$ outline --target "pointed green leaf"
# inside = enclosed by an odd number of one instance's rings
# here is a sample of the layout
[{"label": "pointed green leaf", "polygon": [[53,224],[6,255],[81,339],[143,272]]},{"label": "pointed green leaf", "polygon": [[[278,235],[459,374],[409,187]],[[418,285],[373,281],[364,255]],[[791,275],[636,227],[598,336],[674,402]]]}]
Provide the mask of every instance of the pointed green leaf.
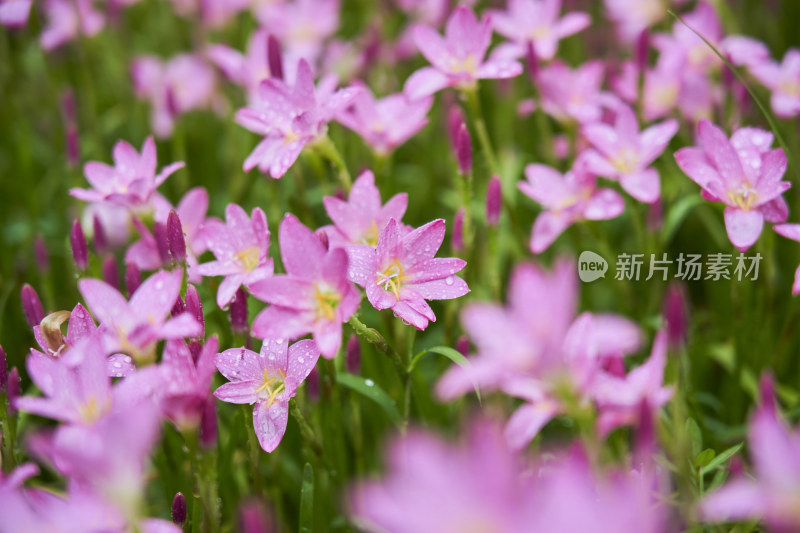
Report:
[{"label": "pointed green leaf", "polygon": [[[409,366],[409,372],[412,372],[419,360],[427,353],[435,353],[446,357],[456,364],[464,368],[471,366],[471,362],[459,352],[451,347],[443,346],[435,346],[416,354]],[[479,388],[476,384],[473,384],[479,402],[481,402],[481,396]]]},{"label": "pointed green leaf", "polygon": [[727,449],[715,457],[703,467],[701,471],[701,475],[704,475],[709,472],[726,462],[742,448],[744,443],[740,443]]},{"label": "pointed green leaf", "polygon": [[307,462],[304,467],[301,491],[299,529],[299,533],[311,533],[313,529],[313,511],[314,489],[314,475],[312,466]]},{"label": "pointed green leaf", "polygon": [[394,424],[399,427],[403,427],[403,421],[395,402],[380,386],[370,379],[366,379],[361,376],[347,373],[342,373],[337,375],[337,382],[343,386],[361,394],[375,402],[382,407]]}]

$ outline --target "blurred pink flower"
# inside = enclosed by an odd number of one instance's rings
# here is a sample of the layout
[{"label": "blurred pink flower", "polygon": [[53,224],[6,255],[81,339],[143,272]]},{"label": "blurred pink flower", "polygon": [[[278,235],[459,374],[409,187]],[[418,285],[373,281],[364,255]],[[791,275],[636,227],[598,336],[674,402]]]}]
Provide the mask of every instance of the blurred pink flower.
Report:
[{"label": "blurred pink flower", "polygon": [[348,256],[344,249],[336,248],[327,250],[322,241],[293,215],[287,214],[281,223],[279,231],[279,241],[283,265],[286,273],[256,282],[249,289],[254,296],[271,304],[256,317],[252,327],[253,335],[263,339],[296,339],[311,332],[323,356],[333,358],[339,350],[342,338],[342,323],[348,320],[357,309],[360,301],[359,291],[347,279]]},{"label": "blurred pink flower", "polygon": [[599,121],[602,116],[602,106],[611,103],[616,103],[616,98],[601,91],[605,68],[604,64],[600,60],[586,62],[576,69],[572,69],[558,61],[542,69],[539,74],[539,79],[543,110],[550,115],[560,121],[576,121],[581,124]]},{"label": "blurred pink flower", "polygon": [[618,181],[626,192],[639,201],[653,203],[660,198],[660,178],[657,170],[651,167],[652,163],[662,154],[679,128],[678,121],[670,119],[652,126],[640,132],[635,112],[627,105],[619,105],[616,110],[616,120],[613,126],[598,122],[585,125],[582,129],[582,135],[594,146],[582,154],[588,171]]},{"label": "blurred pink flower", "polygon": [[622,42],[633,43],[643,31],[657,23],[665,17],[667,0],[604,0],[607,16],[617,24],[617,32]]},{"label": "blurred pink flower", "polygon": [[401,225],[391,218],[381,233],[375,248],[367,245],[352,246],[347,249],[350,260],[347,278],[366,289],[368,300],[378,310],[391,309],[394,314],[420,330],[426,329],[430,321],[435,321],[436,317],[426,300],[440,300],[457,298],[470,292],[466,282],[454,274],[464,268],[467,262],[458,258],[434,258],[442,243],[445,233],[445,221],[438,219],[407,233]]},{"label": "blurred pink flower", "polygon": [[12,29],[21,28],[27,24],[33,0],[4,0],[0,2],[0,24]]},{"label": "blurred pink flower", "polygon": [[800,515],[797,504],[800,491],[800,430],[787,428],[777,412],[771,382],[762,379],[762,402],[750,420],[748,434],[748,444],[755,471],[754,479],[740,474],[718,490],[705,497],[700,506],[700,512],[703,519],[712,522],[762,520],[770,531],[790,532],[800,530]]},{"label": "blurred pink flower", "polygon": [[515,61],[499,59],[485,58],[491,40],[492,32],[490,19],[486,17],[480,22],[468,7],[459,6],[452,12],[447,22],[444,38],[433,28],[423,25],[415,26],[413,35],[415,42],[420,51],[433,66],[423,68],[412,74],[405,84],[404,93],[412,100],[431,95],[445,87],[456,87],[460,89],[471,89],[479,79],[501,79],[514,77],[522,73],[522,66]]},{"label": "blurred pink flower", "polygon": [[167,318],[179,294],[183,276],[182,269],[177,269],[172,272],[161,271],[149,277],[136,291],[128,302],[119,291],[102,281],[94,279],[83,279],[78,282],[78,287],[89,308],[100,321],[106,352],[122,352],[132,357],[136,362],[154,362],[156,343],[159,339],[192,337],[200,334],[203,328],[190,313],[182,313],[170,319]]},{"label": "blurred pink flower", "polygon": [[688,72],[705,74],[713,68],[719,67],[723,63],[718,58],[715,53],[695,32],[701,35],[715,47],[719,49],[723,34],[722,26],[714,7],[706,1],[700,1],[694,11],[681,15],[686,24],[677,21],[673,22],[672,34],[659,33],[652,36],[653,45],[663,53],[682,54],[686,59],[684,72]]},{"label": "blurred pink flower", "polygon": [[[800,224],[781,224],[774,226],[774,230],[783,237],[788,238],[795,241],[800,242]],[[800,267],[799,265],[796,271],[791,294],[796,295],[800,294]]]},{"label": "blurred pink flower", "polygon": [[141,99],[149,100],[151,107],[151,126],[157,137],[164,138],[172,134],[176,118],[183,113],[199,109],[212,109],[218,107],[219,103],[217,93],[215,72],[202,56],[193,54],[182,54],[165,61],[153,56],[140,56],[131,63],[131,73],[136,94]]},{"label": "blurred pink flower", "polygon": [[507,11],[489,10],[493,29],[511,41],[504,48],[504,54],[517,58],[524,57],[527,52],[528,43],[533,43],[537,58],[548,61],[553,59],[557,51],[559,40],[579,32],[590,25],[591,19],[588,14],[580,12],[569,13],[559,19],[562,0],[507,0]]},{"label": "blurred pink flower", "polygon": [[388,200],[386,204],[382,204],[379,190],[374,183],[374,174],[366,169],[356,180],[351,189],[347,201],[334,197],[324,197],[323,202],[327,213],[335,225],[322,226],[318,231],[326,233],[330,247],[345,247],[355,244],[376,247],[381,232],[391,219],[401,220],[406,211],[408,198],[407,193],[399,193]]},{"label": "blurred pink flower", "polygon": [[286,52],[290,65],[294,65],[300,60],[306,60],[312,65],[316,64],[324,48],[325,41],[335,33],[339,26],[340,0],[295,0],[293,1],[262,2],[255,10],[255,15],[261,26],[278,39]]},{"label": "blurred pink flower", "polygon": [[429,96],[410,102],[404,93],[393,94],[377,100],[365,85],[362,91],[353,101],[350,107],[338,113],[336,120],[345,126],[359,134],[376,153],[384,155],[389,153],[421,130],[428,122],[427,116],[433,101]]},{"label": "blurred pink flower", "polygon": [[279,444],[285,432],[289,413],[289,400],[295,395],[296,391],[314,367],[320,354],[319,349],[314,341],[302,340],[295,343],[290,347],[288,341],[281,339],[266,339],[259,354],[244,348],[230,349],[218,355],[216,359],[216,367],[230,382],[222,385],[213,394],[223,402],[242,404],[255,404],[253,412],[253,425],[261,447],[268,452],[272,452]]},{"label": "blurred pink flower", "polygon": [[226,77],[247,91],[249,105],[256,105],[258,98],[257,93],[260,83],[271,76],[268,59],[268,49],[269,33],[263,29],[257,29],[251,36],[248,42],[246,53],[244,54],[224,44],[215,44],[208,47],[207,55],[222,71]]},{"label": "blurred pink flower", "polygon": [[217,291],[217,305],[224,309],[230,302],[239,287],[243,285],[249,289],[253,283],[272,276],[274,269],[272,259],[268,258],[270,234],[265,214],[260,208],[254,207],[251,218],[238,204],[229,204],[226,208],[226,220],[224,224],[218,220],[210,220],[203,227],[207,247],[214,253],[216,260],[198,265],[192,272],[204,276],[225,276]]},{"label": "blurred pink flower", "polygon": [[709,201],[722,202],[726,205],[724,217],[727,232],[732,244],[743,253],[754,244],[760,235],[765,220],[772,223],[783,223],[788,215],[788,209],[782,195],[792,184],[781,180],[787,168],[787,159],[782,149],[770,149],[774,136],[769,132],[753,128],[739,128],[729,140],[723,131],[706,119],[698,123],[697,134],[699,146],[679,149],[674,155],[680,169],[702,188],[703,197]]},{"label": "blurred pink flower", "polygon": [[580,161],[577,161],[572,170],[563,175],[554,169],[545,165],[531,164],[525,168],[526,182],[519,182],[518,186],[522,192],[542,205],[546,210],[536,217],[529,245],[533,253],[538,254],[546,250],[559,235],[574,223],[583,220],[603,220],[618,217],[624,210],[624,199],[613,189],[599,189],[596,185],[596,177],[588,172]]},{"label": "blurred pink flower", "polygon": [[257,166],[263,172],[274,178],[280,178],[293,165],[303,148],[310,142],[325,134],[327,124],[356,97],[361,90],[357,88],[347,88],[336,91],[336,80],[331,77],[324,78],[315,89],[311,68],[303,59],[298,66],[296,82],[292,87],[281,80],[270,78],[263,81],[258,90],[258,101],[251,107],[240,109],[236,114],[237,123],[249,130],[264,136],[262,140],[244,162],[244,170],[249,171]]},{"label": "blurred pink flower", "polygon": [[[100,32],[106,23],[102,14],[94,9],[91,0],[46,0],[43,7],[47,25],[43,30],[40,39],[41,47],[48,51],[56,48],[76,38],[80,35],[92,36]],[[16,2],[12,0],[12,4]]]},{"label": "blurred pink flower", "polygon": [[152,137],[148,137],[144,142],[141,153],[125,141],[119,141],[115,146],[113,152],[114,166],[90,160],[84,167],[84,173],[93,189],[72,188],[69,193],[74,197],[84,201],[95,203],[105,202],[138,211],[151,210],[157,201],[163,201],[155,191],[173,172],[185,167],[183,162],[172,163],[156,174],[156,147]]},{"label": "blurred pink flower", "polygon": [[778,64],[770,60],[750,67],[750,72],[763,84],[772,91],[771,106],[776,115],[783,118],[791,118],[800,114],[800,49],[792,48],[787,51],[783,59],[782,63]]}]

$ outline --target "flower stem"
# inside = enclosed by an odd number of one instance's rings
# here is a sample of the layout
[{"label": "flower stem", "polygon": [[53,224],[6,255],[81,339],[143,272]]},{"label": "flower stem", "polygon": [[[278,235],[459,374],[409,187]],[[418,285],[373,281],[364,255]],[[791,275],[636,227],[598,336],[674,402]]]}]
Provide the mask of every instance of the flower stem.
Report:
[{"label": "flower stem", "polygon": [[256,436],[254,428],[246,422],[248,418],[253,419],[247,405],[242,405],[241,408],[243,414],[248,435],[248,444],[250,455],[251,466],[253,474],[253,485],[256,496],[263,496],[263,490],[261,478],[261,449]]},{"label": "flower stem", "polygon": [[466,99],[467,113],[473,123],[482,150],[491,174],[495,175],[499,175],[499,165],[490,141],[487,128],[481,110],[478,91],[477,88],[465,90]]},{"label": "flower stem", "polygon": [[316,436],[311,426],[300,410],[295,399],[293,397],[289,403],[291,413],[297,422],[304,439],[319,458],[324,458],[323,448]]},{"label": "flower stem", "polygon": [[16,431],[15,425],[15,417],[9,414],[7,408],[7,395],[4,393],[0,395],[0,429],[2,429],[2,465],[6,472],[10,472],[16,466],[16,462],[14,452],[15,435]]},{"label": "flower stem", "polygon": [[352,185],[352,179],[345,163],[344,159],[332,141],[327,135],[323,135],[314,145],[314,147],[320,155],[327,159],[337,167],[338,171],[337,176],[345,192],[349,192]]},{"label": "flower stem", "polygon": [[395,365],[401,378],[406,374],[406,367],[397,351],[393,348],[379,332],[373,328],[370,328],[360,321],[355,313],[348,321],[348,323],[359,337],[372,344],[381,352],[390,357]]}]

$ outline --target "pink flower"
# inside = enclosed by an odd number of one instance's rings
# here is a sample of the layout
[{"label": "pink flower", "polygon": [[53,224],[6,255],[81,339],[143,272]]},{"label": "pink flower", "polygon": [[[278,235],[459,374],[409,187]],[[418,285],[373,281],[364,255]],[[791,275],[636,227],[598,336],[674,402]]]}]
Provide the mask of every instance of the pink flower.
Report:
[{"label": "pink flower", "polygon": [[751,66],[750,71],[759,81],[772,91],[771,106],[776,115],[783,118],[791,118],[800,114],[800,50],[794,48],[787,51],[781,64],[770,61],[766,61],[760,64]]},{"label": "pink flower", "polygon": [[542,164],[530,164],[525,169],[525,174],[528,181],[519,183],[519,187],[522,192],[542,205],[546,210],[536,218],[529,246],[532,252],[538,254],[546,250],[555,239],[573,223],[583,220],[603,220],[618,217],[624,210],[624,201],[618,193],[611,189],[597,189],[595,176],[587,172],[581,162],[577,162],[572,170],[563,175],[552,168]]},{"label": "pink flower", "polygon": [[467,283],[454,274],[464,268],[467,262],[458,258],[434,258],[443,241],[445,233],[445,220],[438,219],[408,233],[392,218],[380,234],[376,249],[366,245],[348,247],[348,254],[351,259],[347,277],[365,289],[370,303],[378,310],[391,309],[394,314],[422,331],[436,318],[426,300],[440,300],[457,298],[470,292]]},{"label": "pink flower", "polygon": [[91,0],[47,0],[44,4],[44,10],[48,23],[42,32],[40,39],[41,46],[48,51],[56,48],[76,38],[80,35],[92,36],[100,32],[105,24],[104,16],[93,8]]},{"label": "pink flower", "polygon": [[268,60],[268,47],[269,33],[263,29],[257,29],[251,36],[248,43],[246,53],[244,54],[226,45],[219,44],[211,45],[208,50],[207,55],[223,72],[226,77],[247,91],[249,105],[256,105],[258,88],[261,82],[271,76]]},{"label": "pink flower", "polygon": [[94,279],[83,279],[79,281],[78,287],[89,308],[100,321],[107,352],[123,352],[131,356],[138,362],[152,362],[155,358],[156,342],[160,339],[167,339],[191,337],[201,334],[202,327],[190,313],[183,313],[170,319],[167,318],[179,294],[183,275],[183,271],[177,268],[174,272],[161,271],[148,278],[127,301],[119,291],[102,281]]},{"label": "pink flower", "polygon": [[81,200],[94,203],[105,202],[121,206],[131,210],[152,209],[154,200],[158,200],[156,190],[170,175],[184,166],[183,162],[172,163],[156,175],[156,147],[152,137],[148,137],[143,145],[141,153],[125,141],[119,141],[115,146],[113,152],[114,166],[94,161],[86,163],[84,170],[85,175],[93,189],[74,188],[69,191],[71,195]]},{"label": "pink flower", "polygon": [[608,17],[616,23],[620,39],[628,43],[632,43],[640,35],[642,31],[650,27],[665,17],[666,13],[663,0],[604,0]]},{"label": "pink flower", "polygon": [[335,225],[322,227],[318,231],[326,234],[331,247],[345,247],[355,244],[376,247],[381,232],[386,226],[390,219],[401,220],[407,208],[408,194],[400,193],[387,200],[386,204],[382,204],[379,190],[374,184],[374,174],[366,169],[356,180],[351,189],[347,201],[334,197],[324,197],[323,202],[327,213]]},{"label": "pink flower", "polygon": [[589,26],[591,19],[588,14],[579,12],[567,14],[559,19],[562,0],[507,0],[507,11],[489,10],[493,29],[510,40],[507,52],[517,58],[524,57],[527,51],[527,43],[532,42],[538,58],[549,61],[554,57],[558,47],[559,40],[579,32]]},{"label": "pink flower", "polygon": [[293,215],[287,214],[281,223],[279,231],[279,241],[282,259],[286,274],[274,276],[255,283],[249,289],[254,296],[271,304],[256,317],[252,329],[254,335],[263,339],[296,339],[311,332],[323,356],[333,359],[341,345],[342,333],[342,323],[348,320],[357,309],[360,301],[360,293],[347,279],[348,256],[342,248],[326,250],[319,238],[307,228]]},{"label": "pink flower", "polygon": [[618,180],[624,190],[639,201],[650,203],[655,202],[660,196],[660,180],[658,171],[650,166],[663,152],[679,128],[678,121],[668,120],[650,127],[640,133],[635,113],[628,106],[620,105],[617,109],[616,121],[613,127],[599,122],[586,125],[582,128],[582,134],[595,147],[583,153],[587,170],[602,176]]},{"label": "pink flower", "polygon": [[401,93],[392,95],[376,100],[366,86],[362,91],[353,101],[351,106],[337,115],[336,120],[350,129],[358,133],[371,148],[379,154],[387,154],[416,134],[429,122],[427,116],[432,104],[432,98],[426,97],[410,102],[405,95]]},{"label": "pink flower", "polygon": [[698,33],[719,49],[722,38],[722,26],[718,16],[713,6],[707,2],[701,0],[695,10],[682,16],[686,24],[674,21],[672,34],[657,34],[653,36],[653,44],[663,53],[681,53],[686,59],[684,72],[700,73],[705,74],[713,68],[722,65],[715,53],[694,31]]},{"label": "pink flower", "polygon": [[707,120],[699,121],[697,133],[699,146],[680,149],[674,154],[679,167],[701,187],[703,195],[709,201],[722,202],[726,205],[724,217],[727,232],[732,244],[742,252],[754,244],[760,235],[765,221],[776,223],[784,222],[789,214],[782,195],[792,184],[782,180],[787,164],[787,159],[782,149],[770,149],[774,138],[771,133],[754,128],[742,128],[736,131],[729,140],[723,131]]},{"label": "pink flower", "polygon": [[445,87],[457,87],[465,90],[473,87],[478,79],[503,79],[518,76],[522,71],[522,66],[517,62],[498,59],[484,59],[490,43],[492,34],[491,23],[488,17],[479,22],[474,13],[467,7],[459,6],[452,13],[447,21],[444,39],[434,28],[422,25],[414,27],[414,40],[420,51],[433,66],[423,68],[415,72],[405,83],[404,92],[412,100],[431,95]]},{"label": "pink flower", "polygon": [[251,217],[237,204],[229,204],[226,208],[226,223],[212,219],[203,228],[208,248],[214,253],[216,260],[199,265],[193,271],[203,276],[225,276],[217,291],[217,305],[221,308],[225,308],[233,298],[238,288],[243,285],[249,289],[253,283],[272,276],[274,269],[272,260],[268,256],[270,235],[265,214],[260,208],[254,208]]},{"label": "pink flower", "polygon": [[0,4],[0,24],[12,29],[24,27],[27,23],[29,16],[31,7],[33,0],[3,0]]},{"label": "pink flower", "polygon": [[571,121],[576,121],[581,124],[600,121],[602,114],[602,105],[615,101],[601,91],[605,67],[601,61],[590,61],[573,70],[560,62],[555,62],[540,71],[539,76],[540,89],[542,98],[542,107],[545,112],[562,122]]},{"label": "pink flower", "polygon": [[323,50],[324,42],[338,30],[339,22],[340,0],[296,0],[291,2],[282,1],[278,2],[261,2],[261,6],[256,8],[255,13],[257,19],[264,29],[277,38],[285,49],[288,57],[292,59],[289,63],[293,65],[299,60],[303,59],[315,65]]},{"label": "pink flower", "polygon": [[222,385],[213,394],[223,402],[242,404],[255,404],[253,411],[253,425],[261,446],[266,452],[272,452],[279,444],[285,432],[288,419],[289,401],[314,367],[320,354],[319,349],[313,340],[302,340],[294,343],[290,348],[287,341],[266,339],[259,354],[244,348],[228,350],[218,355],[216,361],[217,368],[230,382]]},{"label": "pink flower", "polygon": [[335,92],[336,79],[327,77],[315,88],[311,70],[306,60],[300,60],[295,85],[289,86],[284,81],[271,78],[264,80],[258,88],[258,101],[251,107],[240,109],[236,114],[237,123],[249,130],[265,136],[244,162],[244,171],[257,167],[274,178],[281,178],[295,161],[305,146],[325,134],[326,126],[340,110],[344,109],[360,91],[356,88],[346,88]]},{"label": "pink flower", "polygon": [[196,109],[212,109],[217,105],[216,78],[214,71],[200,55],[182,54],[165,61],[153,56],[140,56],[131,63],[131,71],[135,91],[138,98],[148,100],[151,106],[151,127],[158,138],[169,137],[173,132],[175,119],[182,114]]},{"label": "pink flower", "polygon": [[800,516],[797,505],[797,496],[800,491],[800,430],[787,428],[777,412],[770,381],[762,381],[762,403],[750,420],[748,435],[750,455],[753,460],[755,472],[754,478],[738,476],[716,491],[707,496],[701,503],[700,509],[703,520],[715,522],[761,519],[771,531],[797,531],[800,526]]},{"label": "pink flower", "polygon": [[[800,242],[800,224],[780,224],[775,226],[774,225],[774,230],[780,235],[795,241]],[[792,294],[796,295],[800,294],[800,267],[799,265],[796,271],[792,290]]]}]

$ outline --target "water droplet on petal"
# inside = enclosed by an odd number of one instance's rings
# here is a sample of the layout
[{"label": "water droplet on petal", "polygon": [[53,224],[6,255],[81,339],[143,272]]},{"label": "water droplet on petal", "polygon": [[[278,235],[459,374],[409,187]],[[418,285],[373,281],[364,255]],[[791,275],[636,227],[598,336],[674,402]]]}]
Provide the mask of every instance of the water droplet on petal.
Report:
[{"label": "water droplet on petal", "polygon": [[454,279],[452,276],[448,276],[445,280],[445,283],[448,285],[453,285],[454,281]]}]

